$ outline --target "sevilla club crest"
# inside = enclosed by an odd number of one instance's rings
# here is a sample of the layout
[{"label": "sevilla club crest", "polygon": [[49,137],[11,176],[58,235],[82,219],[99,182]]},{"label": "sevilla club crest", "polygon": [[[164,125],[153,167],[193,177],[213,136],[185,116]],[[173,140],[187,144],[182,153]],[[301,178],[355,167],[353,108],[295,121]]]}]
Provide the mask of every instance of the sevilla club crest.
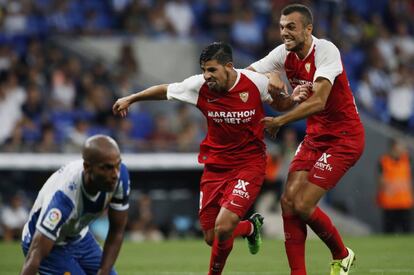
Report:
[{"label": "sevilla club crest", "polygon": [[239,94],[239,95],[241,99],[243,102],[247,102],[249,95],[249,93],[247,92],[242,92],[240,93]]}]

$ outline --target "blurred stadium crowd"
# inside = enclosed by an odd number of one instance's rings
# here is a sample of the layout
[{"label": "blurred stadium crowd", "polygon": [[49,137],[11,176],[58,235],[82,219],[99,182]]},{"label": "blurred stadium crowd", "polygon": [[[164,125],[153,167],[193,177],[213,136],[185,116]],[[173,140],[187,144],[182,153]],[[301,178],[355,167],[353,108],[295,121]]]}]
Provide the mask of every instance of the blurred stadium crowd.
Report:
[{"label": "blurred stadium crowd", "polygon": [[[100,61],[88,62],[74,54],[69,53],[52,42],[56,34],[75,38],[81,35],[105,36],[118,35],[134,36],[143,35],[155,39],[174,38],[191,40],[196,42],[218,40],[230,41],[236,50],[252,59],[261,57],[281,42],[278,26],[278,20],[281,7],[293,1],[200,0],[196,1],[126,0],[58,0],[11,1],[0,0],[0,117],[2,124],[0,135],[0,147],[3,152],[76,152],[86,137],[99,132],[113,135],[123,147],[123,151],[197,151],[197,145],[204,135],[204,124],[193,118],[187,107],[178,106],[174,116],[163,113],[154,114],[143,108],[134,111],[128,120],[121,121],[111,115],[110,108],[114,100],[141,87],[134,77],[140,70],[140,63],[128,43],[120,50],[116,69]],[[407,0],[369,0],[365,1],[351,0],[344,1],[318,0],[314,1],[294,1],[308,4],[313,8],[315,36],[329,38],[340,48],[349,79],[360,108],[377,119],[413,134],[414,124],[414,77],[414,35],[414,2]]]}]

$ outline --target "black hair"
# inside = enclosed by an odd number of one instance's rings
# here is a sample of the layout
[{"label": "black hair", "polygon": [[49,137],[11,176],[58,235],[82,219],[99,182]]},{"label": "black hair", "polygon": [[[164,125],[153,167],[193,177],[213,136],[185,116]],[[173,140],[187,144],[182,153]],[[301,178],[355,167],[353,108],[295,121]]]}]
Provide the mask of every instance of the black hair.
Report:
[{"label": "black hair", "polygon": [[286,16],[294,12],[297,12],[301,14],[303,19],[302,20],[304,26],[306,26],[310,24],[313,24],[313,16],[311,11],[307,6],[300,4],[292,4],[287,6],[282,9],[281,14]]},{"label": "black hair", "polygon": [[204,63],[211,60],[216,60],[219,64],[224,65],[225,65],[230,62],[233,62],[232,51],[231,47],[227,44],[223,42],[214,42],[209,45],[203,49],[200,55],[200,61],[199,59],[200,65]]}]

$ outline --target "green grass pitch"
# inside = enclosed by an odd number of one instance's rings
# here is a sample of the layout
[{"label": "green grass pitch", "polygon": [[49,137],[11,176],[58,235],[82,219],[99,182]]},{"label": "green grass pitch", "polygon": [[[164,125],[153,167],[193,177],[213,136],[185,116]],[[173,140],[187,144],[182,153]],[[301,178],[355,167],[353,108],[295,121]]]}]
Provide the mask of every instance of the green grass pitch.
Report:
[{"label": "green grass pitch", "polygon": [[[118,260],[116,266],[119,275],[131,275],[135,274],[146,275],[207,275],[207,267],[209,260],[210,250],[200,238],[196,240],[177,240],[154,243],[147,242],[141,243],[125,242]],[[354,249],[357,258],[356,265],[350,274],[371,275],[393,275],[414,274],[414,235],[397,237],[378,236],[351,238],[345,238],[345,243]],[[233,275],[270,275],[289,274],[288,266],[285,254],[283,241],[279,240],[264,239],[262,250],[258,254],[253,256],[248,253],[247,245],[242,239],[236,242],[227,263],[224,274]],[[309,240],[307,244],[307,257],[308,275],[329,275],[330,254],[327,248],[318,240]],[[8,274],[12,275],[18,274],[23,261],[19,243],[8,244],[0,243],[0,274],[4,275]]]}]

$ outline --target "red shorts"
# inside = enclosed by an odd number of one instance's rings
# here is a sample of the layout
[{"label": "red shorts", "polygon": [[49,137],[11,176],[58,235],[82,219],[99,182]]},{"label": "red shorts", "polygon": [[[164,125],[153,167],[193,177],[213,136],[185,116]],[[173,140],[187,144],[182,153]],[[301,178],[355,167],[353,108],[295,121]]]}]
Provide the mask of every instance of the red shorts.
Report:
[{"label": "red shorts", "polygon": [[200,188],[200,202],[199,217],[201,226],[204,231],[214,228],[215,222],[221,207],[223,207],[243,218],[254,202],[260,191],[265,175],[265,163],[261,164],[231,169],[219,169],[206,166],[201,179]]},{"label": "red shorts", "polygon": [[358,160],[363,153],[364,145],[364,134],[363,134],[352,137],[348,136],[342,139],[338,139],[332,142],[326,142],[325,145],[316,147],[312,146],[312,142],[305,139],[298,147],[295,156],[290,165],[289,172],[301,171],[309,171],[308,177],[308,181],[325,189],[328,190],[336,186],[336,185],[341,178]]}]

